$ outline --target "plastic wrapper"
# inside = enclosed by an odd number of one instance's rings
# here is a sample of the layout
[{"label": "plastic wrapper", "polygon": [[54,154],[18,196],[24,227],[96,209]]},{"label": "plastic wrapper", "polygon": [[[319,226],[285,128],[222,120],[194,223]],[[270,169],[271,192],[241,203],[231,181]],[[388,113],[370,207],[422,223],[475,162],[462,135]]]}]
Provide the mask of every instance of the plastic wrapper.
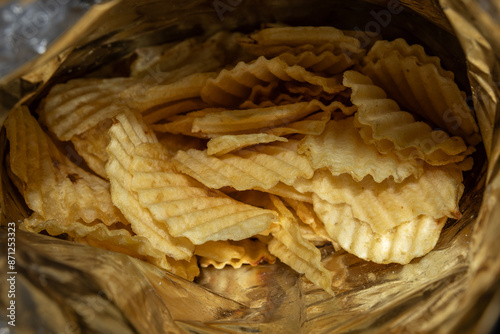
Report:
[{"label": "plastic wrapper", "polygon": [[[0,291],[0,333],[220,333],[269,332],[334,333],[354,332],[457,333],[470,332],[485,333],[491,330],[500,312],[500,264],[498,240],[500,236],[500,208],[497,204],[500,193],[500,143],[498,129],[498,79],[500,43],[500,8],[492,1],[452,0],[400,1],[316,1],[295,0],[249,1],[231,0],[168,2],[149,0],[145,1],[113,1],[94,6],[75,26],[63,34],[40,58],[1,79],[2,118],[16,102],[35,107],[53,84],[88,73],[132,52],[137,47],[176,41],[225,29],[249,32],[259,27],[261,23],[281,22],[293,25],[330,25],[356,33],[364,30],[387,39],[402,37],[413,43],[423,44],[433,54],[441,57],[444,67],[453,71],[460,86],[468,95],[479,123],[484,145],[474,154],[475,166],[465,177],[466,190],[461,202],[463,217],[447,224],[435,249],[427,255],[406,265],[378,265],[361,260],[344,252],[333,252],[327,247],[322,249],[328,267],[334,271],[333,297],[317,288],[284,265],[279,264],[225,269],[204,268],[196,284],[186,281],[142,261],[119,254],[46,236],[15,230],[15,270],[8,269],[9,228],[25,216],[27,208],[7,175],[5,163],[6,147],[5,130],[1,132],[0,147],[2,151],[1,186],[2,226],[0,230],[2,269]],[[13,315],[8,309],[15,299],[15,327],[9,325]]]}]

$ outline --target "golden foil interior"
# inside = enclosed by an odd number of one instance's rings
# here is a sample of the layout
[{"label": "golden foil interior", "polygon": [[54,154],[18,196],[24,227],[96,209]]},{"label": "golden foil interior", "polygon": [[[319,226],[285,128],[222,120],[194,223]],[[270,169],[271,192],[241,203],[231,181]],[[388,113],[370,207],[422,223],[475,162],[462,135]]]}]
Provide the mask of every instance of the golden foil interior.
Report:
[{"label": "golden foil interior", "polygon": [[[231,0],[167,2],[155,0],[139,1],[111,1],[85,16],[77,31],[68,32],[71,37],[58,44],[59,56],[37,66],[17,77],[2,81],[1,92],[35,110],[40,100],[52,85],[92,72],[129,54],[137,47],[175,41],[224,29],[250,32],[264,23],[282,22],[292,25],[329,25],[359,33],[366,30],[370,39],[380,35],[387,40],[404,36],[409,42],[423,44],[429,53],[441,57],[444,67],[455,72],[460,87],[471,97],[485,145],[474,154],[475,167],[465,175],[466,191],[460,204],[463,216],[460,220],[448,222],[436,247],[431,253],[406,265],[379,265],[361,260],[344,252],[332,253],[328,247],[322,249],[326,265],[334,271],[334,297],[315,287],[283,264],[215,270],[205,267],[196,283],[185,281],[144,262],[119,254],[46,236],[17,231],[16,240],[17,294],[17,331],[24,333],[46,332],[149,333],[197,333],[290,332],[313,333],[373,332],[445,333],[475,330],[482,333],[489,330],[497,318],[500,292],[500,260],[498,256],[500,233],[500,209],[497,204],[500,193],[498,122],[498,59],[500,40],[496,33],[500,20],[479,3],[467,0],[385,1],[321,1],[291,0],[253,1]],[[0,145],[2,151],[1,182],[2,225],[22,219],[29,212],[6,172],[6,135],[2,129]],[[2,283],[0,294],[2,309],[7,305],[7,294]],[[1,245],[7,244],[6,228],[0,228]],[[2,246],[0,262],[7,263],[6,249]],[[8,327],[0,320],[0,329]]]}]

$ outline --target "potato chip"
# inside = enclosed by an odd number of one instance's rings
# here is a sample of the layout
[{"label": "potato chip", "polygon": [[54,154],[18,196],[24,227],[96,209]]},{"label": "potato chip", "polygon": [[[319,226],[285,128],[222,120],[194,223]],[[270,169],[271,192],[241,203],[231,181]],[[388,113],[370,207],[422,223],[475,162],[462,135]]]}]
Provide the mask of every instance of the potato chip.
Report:
[{"label": "potato chip", "polygon": [[[251,46],[270,47],[275,46],[302,47],[306,45],[312,45],[322,47],[325,45],[332,45],[337,52],[341,51],[350,54],[358,54],[364,52],[360,47],[360,41],[356,38],[345,35],[342,30],[337,29],[333,27],[274,27],[272,28],[262,29],[257,32],[252,34],[247,37],[241,39],[241,44],[248,51],[254,54],[259,54],[253,50],[259,50]],[[273,53],[268,53],[264,56],[275,56],[283,53],[283,49],[279,49]]]},{"label": "potato chip", "polygon": [[[287,185],[279,181],[276,185],[270,188],[266,189],[255,187],[255,190],[257,190],[278,196],[282,198],[292,199],[298,201],[306,203],[312,203],[312,193],[303,189],[305,191],[300,192],[293,186]],[[302,182],[306,182],[304,180],[298,179]]]},{"label": "potato chip", "polygon": [[328,121],[331,119],[331,111],[322,111],[310,115],[298,121],[287,124],[286,126],[273,128],[265,131],[266,134],[278,136],[282,136],[294,134],[316,135],[320,135],[324,130]]},{"label": "potato chip", "polygon": [[193,133],[192,130],[193,124],[196,119],[207,115],[212,113],[216,113],[226,110],[223,108],[206,108],[196,111],[190,112],[186,114],[182,115],[177,115],[169,118],[167,123],[156,124],[152,124],[151,128],[157,132],[179,134],[196,137],[203,138],[208,138],[212,136],[202,133]]},{"label": "potato chip", "polygon": [[227,240],[241,240],[252,236],[268,228],[272,221],[276,220],[276,214],[270,210],[266,210],[235,201],[218,191],[207,188],[189,177],[178,173],[167,159],[160,144],[138,146],[134,153],[131,169],[133,175],[132,188],[137,194],[142,206],[148,208],[154,218],[168,226],[171,235],[175,237],[186,237],[197,246],[208,241]]},{"label": "potato chip", "polygon": [[211,188],[219,189],[226,186],[230,186],[238,190],[246,190],[258,187],[264,189],[268,189],[280,182],[290,185],[299,177],[311,178],[314,173],[307,158],[296,153],[298,141],[291,141],[258,145],[232,153],[216,156],[208,156],[207,151],[191,150],[178,152],[173,158],[173,162],[179,171],[191,176]]},{"label": "potato chip", "polygon": [[48,127],[60,140],[67,141],[71,139],[74,135],[80,134],[92,128],[102,121],[113,117],[123,110],[124,106],[118,100],[118,94],[122,91],[137,83],[137,79],[125,78],[112,78],[110,79],[75,79],[63,84],[55,85],[51,90],[45,99],[40,111],[40,121]]},{"label": "potato chip", "polygon": [[316,73],[323,73],[330,75],[340,73],[356,64],[357,61],[348,56],[346,53],[335,54],[330,51],[325,51],[319,54],[310,51],[306,51],[298,54],[295,54],[288,52],[280,54],[278,58],[286,62],[289,66],[297,65]]},{"label": "potato chip", "polygon": [[323,222],[329,235],[338,242],[343,249],[363,259],[377,263],[385,264],[392,263],[407,264],[413,259],[423,256],[429,252],[435,247],[447,217],[436,219],[423,215],[401,224],[393,228],[380,233],[374,232],[370,225],[353,217],[351,208],[345,204],[331,204],[314,195],[314,209]]},{"label": "potato chip", "polygon": [[391,178],[396,182],[401,182],[409,176],[419,177],[423,172],[423,164],[415,165],[407,161],[401,161],[394,153],[380,154],[375,146],[371,144],[366,144],[362,139],[353,124],[353,116],[346,119],[338,121],[333,120],[328,123],[324,132],[318,136],[306,136],[299,142],[298,149],[298,153],[305,154],[309,159],[314,169],[328,168],[332,174],[336,176],[345,173],[349,174],[358,182],[368,175],[371,175],[376,182],[381,182],[387,178]]},{"label": "potato chip", "polygon": [[224,69],[218,73],[217,77],[207,81],[201,92],[201,98],[209,104],[230,107],[236,107],[249,98],[252,87],[258,84],[263,84],[275,81],[295,81],[304,82],[322,87],[324,91],[331,94],[342,91],[346,88],[341,84],[342,78],[338,75],[330,77],[325,77],[312,73],[297,65],[290,66],[284,61],[278,58],[274,58],[269,60],[264,57],[260,57],[250,63],[240,62],[233,68],[229,70]]},{"label": "potato chip", "polygon": [[193,256],[194,246],[187,238],[175,238],[171,236],[166,225],[154,219],[148,209],[141,206],[137,195],[132,189],[133,176],[130,171],[134,152],[136,147],[144,143],[155,143],[156,139],[137,118],[133,113],[117,115],[117,122],[108,130],[111,139],[107,149],[109,157],[106,167],[106,171],[111,184],[111,197],[113,201],[130,223],[133,230],[137,235],[147,238],[151,243],[153,247],[176,260],[188,260]]},{"label": "potato chip", "polygon": [[322,199],[332,204],[347,204],[351,206],[354,218],[368,223],[375,233],[382,233],[403,223],[424,215],[437,219],[444,217],[458,218],[461,216],[458,206],[458,202],[463,192],[462,173],[457,166],[452,165],[444,167],[427,167],[420,178],[409,177],[399,184],[388,178],[380,183],[375,182],[371,177],[367,177],[360,181],[355,181],[350,175],[344,174],[335,177],[328,171],[319,169],[311,180],[299,180],[294,185],[299,191],[315,193]]},{"label": "potato chip", "polygon": [[167,151],[169,156],[173,156],[180,150],[187,150],[192,148],[197,149],[204,149],[206,146],[206,141],[202,139],[184,135],[179,134],[163,133],[158,133],[157,136],[159,142]]},{"label": "potato chip", "polygon": [[265,262],[271,264],[275,263],[275,256],[271,255],[267,249],[267,245],[259,240],[245,239],[240,241],[210,241],[196,247],[195,254],[199,256],[199,260],[200,266],[204,268],[211,265],[218,269],[220,269],[227,265],[229,265],[235,268],[241,268],[242,265],[247,264],[254,266]]},{"label": "potato chip", "polygon": [[455,82],[453,73],[442,69],[439,58],[427,56],[420,45],[409,45],[402,38],[391,41],[377,41],[364,59],[363,71],[393,99],[400,105],[432,122],[452,135],[460,136],[473,145],[477,144],[480,140],[479,129],[465,100],[465,94],[461,92]]},{"label": "potato chip", "polygon": [[206,73],[198,73],[190,75],[172,83],[155,85],[151,86],[151,84],[139,83],[121,92],[119,97],[114,97],[122,100],[129,108],[142,113],[148,111],[148,109],[154,108],[167,103],[200,97],[201,90],[206,84],[209,79],[215,77],[215,73],[210,72]]},{"label": "potato chip", "polygon": [[77,166],[59,150],[49,136],[45,133],[26,107],[19,107],[10,113],[5,123],[7,134],[10,144],[10,164],[13,174],[17,176],[22,186],[19,190],[24,197],[29,208],[39,214],[45,220],[56,220],[63,226],[68,223],[80,219],[89,224],[98,219],[107,225],[124,220],[118,209],[113,205],[109,193],[109,183]]},{"label": "potato chip", "polygon": [[108,131],[112,124],[111,118],[99,123],[95,126],[79,134],[72,137],[71,140],[77,153],[84,159],[87,164],[95,173],[103,178],[107,179],[107,175],[105,169],[105,165],[108,159],[108,155],[106,149],[110,139]]},{"label": "potato chip", "polygon": [[321,253],[314,245],[304,239],[301,235],[300,230],[294,216],[286,207],[280,199],[274,196],[270,197],[276,209],[280,215],[280,220],[274,227],[271,233],[273,238],[268,245],[269,252],[274,255],[283,262],[299,273],[304,274],[306,278],[329,293],[333,295],[332,287],[333,273],[324,267],[321,261]]},{"label": "potato chip", "polygon": [[422,159],[433,165],[445,165],[450,163],[462,161],[474,149],[467,146],[461,137],[451,137],[443,131],[434,130],[427,124],[423,122],[417,122],[410,113],[402,111],[394,100],[388,99],[384,91],[380,88],[374,85],[371,79],[355,71],[345,71],[344,76],[344,84],[352,89],[351,100],[358,108],[355,118],[355,124],[365,142],[374,144],[381,153],[395,152],[402,160],[414,160]]},{"label": "potato chip", "polygon": [[287,142],[288,138],[276,136],[264,133],[257,133],[255,134],[231,135],[224,135],[215,137],[208,141],[207,146],[207,155],[222,155],[230,152],[239,150],[239,149],[258,144],[269,143],[278,141],[283,142]]},{"label": "potato chip", "polygon": [[202,109],[209,107],[205,102],[198,98],[193,98],[177,101],[175,101],[165,105],[162,105],[157,108],[150,109],[148,112],[143,114],[144,121],[149,124],[157,123],[161,121],[164,121],[173,116],[184,113]]},{"label": "potato chip", "polygon": [[335,101],[326,105],[317,100],[312,100],[308,102],[301,102],[265,108],[237,110],[224,110],[217,112],[213,112],[194,118],[192,125],[192,133],[201,132],[207,134],[237,134],[243,132],[253,132],[264,128],[267,129],[275,127],[281,127],[308,116],[319,110],[332,112],[340,108],[342,104]]},{"label": "potato chip", "polygon": [[56,235],[66,234],[76,242],[90,245],[96,247],[118,252],[149,262],[186,279],[192,280],[200,273],[195,258],[190,261],[177,261],[167,258],[164,253],[153,247],[147,238],[135,235],[123,225],[115,225],[107,226],[99,221],[95,221],[89,224],[78,221],[63,225],[57,220],[44,220],[39,214],[35,213],[25,220],[20,227],[28,231],[38,233],[44,230],[51,235],[58,236]]}]

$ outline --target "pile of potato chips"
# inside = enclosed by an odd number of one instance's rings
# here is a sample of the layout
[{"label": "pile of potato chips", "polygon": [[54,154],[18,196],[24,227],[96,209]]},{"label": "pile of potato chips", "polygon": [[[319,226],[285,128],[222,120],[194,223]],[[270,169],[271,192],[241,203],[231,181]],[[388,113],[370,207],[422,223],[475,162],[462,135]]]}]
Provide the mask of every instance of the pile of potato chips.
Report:
[{"label": "pile of potato chips", "polygon": [[[352,34],[331,27],[289,27],[276,25],[247,35],[223,31],[207,38],[193,38],[177,43],[136,50],[129,77],[76,79],[54,86],[36,111],[21,106],[11,112],[5,124],[10,145],[9,174],[33,212],[21,226],[26,230],[66,236],[72,240],[134,256],[192,281],[200,272],[198,267],[272,263],[278,259],[326,291],[332,293],[332,271],[324,266],[319,246],[330,244],[371,262],[405,264],[433,249],[448,218],[461,218],[458,204],[463,192],[462,172],[472,167],[471,153],[480,140],[479,130],[452,73],[441,68],[439,58],[428,56],[420,45],[409,45],[403,40],[377,41],[366,51]],[[83,163],[77,164],[65,154],[69,148],[76,150]]]}]

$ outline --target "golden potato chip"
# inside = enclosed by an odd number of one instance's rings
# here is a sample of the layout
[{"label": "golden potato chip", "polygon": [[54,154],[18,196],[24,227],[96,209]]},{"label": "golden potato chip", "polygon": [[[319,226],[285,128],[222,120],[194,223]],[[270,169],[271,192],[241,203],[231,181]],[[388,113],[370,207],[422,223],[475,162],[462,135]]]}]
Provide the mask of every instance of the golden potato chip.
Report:
[{"label": "golden potato chip", "polygon": [[332,204],[347,204],[351,206],[354,218],[368,223],[375,233],[382,233],[403,223],[415,219],[421,215],[425,215],[435,219],[446,217],[458,218],[461,216],[458,206],[458,202],[463,192],[462,173],[457,166],[452,165],[444,167],[426,167],[420,178],[409,177],[399,184],[388,178],[379,184],[371,178],[367,177],[360,181],[355,181],[350,175],[344,174],[335,177],[328,171],[319,169],[311,180],[298,180],[294,185],[299,191],[315,193],[322,199]]},{"label": "golden potato chip", "polygon": [[147,238],[153,247],[176,260],[188,260],[193,256],[194,246],[187,238],[175,238],[171,236],[166,225],[154,219],[148,209],[141,206],[137,195],[132,189],[133,176],[130,170],[134,153],[136,147],[144,143],[155,143],[157,138],[145,128],[133,113],[117,114],[117,122],[109,129],[110,141],[107,150],[109,157],[106,167],[106,171],[111,184],[111,197],[113,201],[130,223],[133,230],[137,235]]},{"label": "golden potato chip", "polygon": [[330,75],[340,73],[356,64],[357,60],[351,58],[345,53],[336,54],[330,51],[325,51],[318,54],[310,51],[307,51],[296,54],[288,52],[280,54],[278,58],[285,61],[289,66],[297,65],[316,73],[324,73]]},{"label": "golden potato chip", "polygon": [[209,104],[230,107],[236,107],[249,98],[252,87],[258,84],[262,85],[274,81],[296,81],[309,83],[313,85],[321,86],[325,92],[332,94],[342,91],[346,88],[341,84],[342,78],[338,75],[330,77],[325,77],[312,73],[297,65],[290,66],[284,61],[278,58],[268,59],[264,57],[260,57],[250,63],[240,62],[233,68],[229,70],[224,69],[218,73],[217,77],[207,80],[206,84],[201,91],[201,98]]},{"label": "golden potato chip", "polygon": [[151,128],[157,132],[179,134],[196,137],[204,138],[208,138],[211,136],[203,133],[193,133],[192,129],[194,121],[199,117],[203,117],[209,114],[213,113],[217,113],[226,110],[222,108],[206,108],[200,110],[194,111],[183,115],[179,115],[173,116],[168,119],[166,123],[154,124],[151,125]]},{"label": "golden potato chip", "polygon": [[[298,201],[306,203],[312,203],[312,193],[304,190],[306,189],[300,189],[304,192],[300,192],[293,186],[287,185],[279,181],[276,185],[270,188],[266,189],[255,187],[255,190],[257,190],[278,196],[282,198],[292,199]],[[300,180],[302,183],[306,181]]]},{"label": "golden potato chip", "polygon": [[63,84],[55,85],[51,90],[45,99],[40,111],[40,121],[48,127],[60,140],[67,141],[71,139],[74,135],[80,134],[92,128],[102,121],[113,117],[123,110],[124,106],[120,102],[118,98],[119,93],[137,83],[137,79],[127,78],[112,78],[110,79],[75,79]]},{"label": "golden potato chip", "polygon": [[97,174],[103,178],[107,179],[107,175],[105,169],[105,165],[108,159],[108,155],[106,149],[110,139],[108,131],[112,124],[112,119],[107,119],[102,121],[95,126],[79,134],[72,137],[71,140],[77,153],[82,157],[90,168]]},{"label": "golden potato chip", "polygon": [[149,109],[154,108],[167,103],[200,97],[201,90],[210,78],[214,78],[216,74],[211,72],[206,73],[198,73],[190,75],[172,83],[156,85],[145,84],[141,82],[121,92],[118,98],[122,100],[130,108],[141,113],[145,112]]},{"label": "golden potato chip", "polygon": [[124,220],[118,209],[113,205],[109,192],[109,183],[77,166],[65,155],[59,150],[49,136],[45,133],[26,107],[21,107],[11,111],[5,123],[6,130],[10,145],[10,167],[13,174],[17,176],[22,186],[19,190],[24,197],[28,207],[46,220],[57,220],[63,227],[66,223],[81,219],[88,224],[98,219],[107,225]]},{"label": "golden potato chip", "polygon": [[150,109],[148,112],[143,114],[144,121],[148,124],[158,123],[158,122],[166,120],[171,117],[176,115],[202,109],[210,107],[199,98],[193,98],[177,101],[175,101],[165,105],[162,105],[157,108]]},{"label": "golden potato chip", "polygon": [[461,137],[451,137],[443,131],[434,130],[426,123],[416,121],[410,113],[402,111],[394,100],[388,99],[384,91],[380,88],[374,85],[371,79],[356,71],[345,71],[344,76],[344,85],[352,89],[351,100],[358,108],[355,118],[355,124],[361,136],[365,142],[374,144],[381,153],[395,152],[402,160],[414,160],[422,159],[433,165],[443,165],[461,161],[472,152],[473,148],[468,148]]},{"label": "golden potato chip", "polygon": [[239,150],[239,149],[258,144],[269,143],[278,141],[282,142],[286,142],[289,140],[286,138],[268,134],[264,133],[258,133],[254,134],[230,135],[224,135],[212,138],[208,141],[207,146],[207,155],[222,155],[230,152]]},{"label": "golden potato chip", "polygon": [[157,136],[159,142],[167,151],[169,156],[173,156],[180,150],[187,150],[192,148],[197,149],[204,149],[206,146],[206,141],[202,139],[184,135],[179,134],[165,133],[158,133]]},{"label": "golden potato chip", "polygon": [[267,249],[267,245],[259,240],[245,239],[240,241],[209,241],[196,247],[195,254],[199,256],[199,260],[200,266],[204,268],[211,265],[218,269],[220,269],[227,265],[238,268],[245,264],[249,264],[255,266],[264,262],[273,264],[276,260],[275,256],[271,255]]},{"label": "golden potato chip", "polygon": [[[337,52],[341,51],[350,54],[356,54],[364,52],[360,47],[360,41],[353,37],[345,35],[342,30],[337,29],[333,27],[324,27],[276,27],[258,30],[259,31],[241,39],[241,43],[249,52],[256,49],[252,45],[264,47],[277,46],[302,47],[306,45],[322,46],[327,45],[333,45]],[[267,53],[266,56],[282,54],[284,50],[280,50],[279,53]]]},{"label": "golden potato chip", "polygon": [[455,82],[453,73],[442,69],[439,58],[427,56],[423,48],[419,45],[408,45],[404,39],[399,38],[391,42],[387,41],[377,41],[364,59],[363,71],[393,99],[400,105],[432,122],[452,135],[460,136],[473,145],[477,144],[480,140],[479,129],[465,100],[465,94],[461,92]]},{"label": "golden potato chip", "polygon": [[321,261],[321,253],[313,244],[305,240],[301,235],[298,223],[292,213],[286,207],[280,199],[271,195],[271,199],[280,216],[279,222],[275,225],[271,232],[273,239],[269,241],[268,248],[270,253],[274,255],[297,272],[305,275],[305,277],[318,286],[329,293],[333,295],[332,287],[333,273],[324,267]]},{"label": "golden potato chip", "polygon": [[178,152],[173,158],[173,162],[178,170],[196,179],[210,188],[218,189],[226,186],[230,186],[238,190],[246,190],[258,187],[264,189],[268,189],[280,182],[290,185],[299,177],[309,178],[313,176],[313,171],[307,158],[296,152],[298,141],[291,141],[258,145],[231,153],[216,156],[209,156],[206,151],[192,150]]},{"label": "golden potato chip", "polygon": [[154,218],[168,226],[169,233],[175,237],[186,237],[197,246],[208,241],[227,240],[241,240],[252,236],[268,228],[272,221],[276,220],[276,214],[270,210],[266,210],[238,202],[218,191],[207,188],[188,176],[179,174],[167,158],[160,144],[139,145],[134,152],[134,157],[130,168],[133,175],[132,188],[137,195],[142,206],[148,208]]},{"label": "golden potato chip", "polygon": [[429,252],[435,247],[447,217],[436,219],[423,215],[401,224],[391,229],[378,233],[373,231],[369,224],[354,218],[350,206],[345,204],[332,204],[319,198],[318,196],[314,196],[314,209],[321,218],[329,235],[338,242],[341,247],[348,252],[368,261],[384,264],[392,263],[407,264],[413,259],[423,256]]},{"label": "golden potato chip", "polygon": [[316,135],[320,135],[324,130],[328,121],[331,119],[331,111],[322,111],[310,115],[298,121],[287,124],[286,126],[273,128],[265,131],[266,134],[278,136],[282,136],[294,134]]},{"label": "golden potato chip", "polygon": [[324,132],[318,136],[306,136],[299,142],[298,149],[298,153],[305,154],[309,159],[314,169],[328,168],[333,175],[339,175],[345,173],[349,174],[358,182],[368,175],[372,176],[376,182],[381,182],[387,178],[391,178],[396,182],[400,182],[410,176],[419,177],[423,172],[423,164],[413,164],[407,161],[401,161],[394,153],[380,154],[377,149],[373,144],[366,144],[362,139],[353,124],[353,116],[346,119],[338,121],[333,120],[328,123]]}]

